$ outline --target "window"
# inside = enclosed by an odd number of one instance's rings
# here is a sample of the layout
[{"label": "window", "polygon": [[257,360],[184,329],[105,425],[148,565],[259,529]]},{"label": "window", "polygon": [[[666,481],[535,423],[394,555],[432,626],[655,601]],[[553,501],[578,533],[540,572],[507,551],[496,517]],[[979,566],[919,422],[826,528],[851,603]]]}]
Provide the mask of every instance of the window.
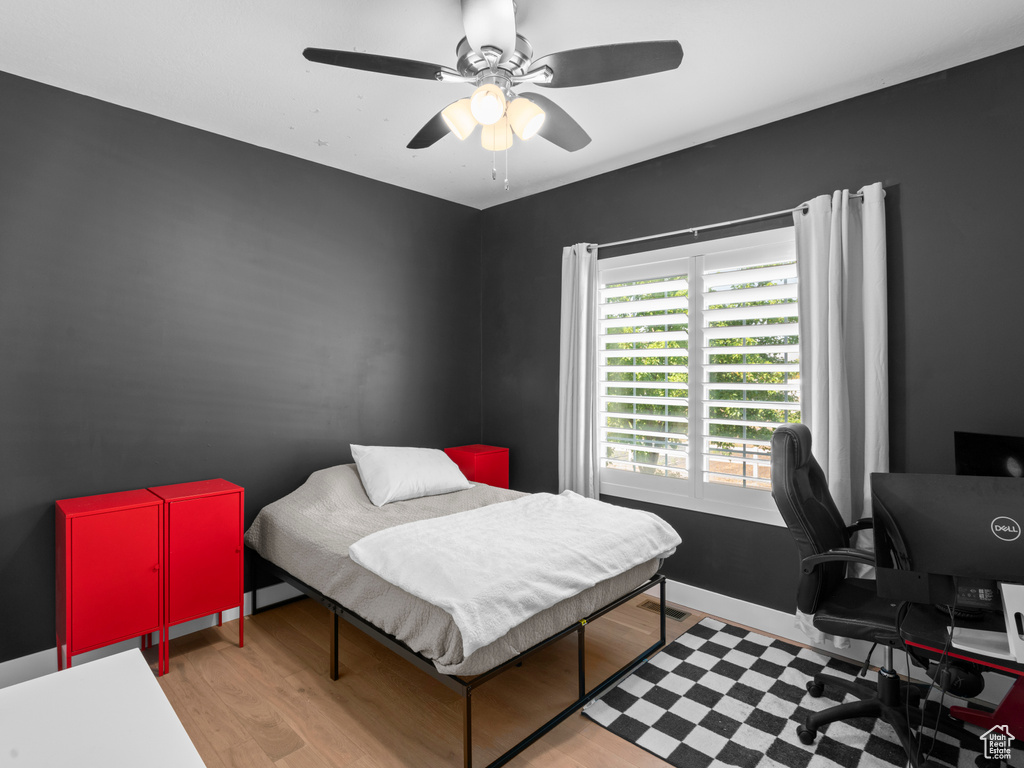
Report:
[{"label": "window", "polygon": [[793,228],[788,228],[599,260],[598,410],[601,493],[782,524],[770,495],[770,439],[777,424],[800,422],[797,281]]}]

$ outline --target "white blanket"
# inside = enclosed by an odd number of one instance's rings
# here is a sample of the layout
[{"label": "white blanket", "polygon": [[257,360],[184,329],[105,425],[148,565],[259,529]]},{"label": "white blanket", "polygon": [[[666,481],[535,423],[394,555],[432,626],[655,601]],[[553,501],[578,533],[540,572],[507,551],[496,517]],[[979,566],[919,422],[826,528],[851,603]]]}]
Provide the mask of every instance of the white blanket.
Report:
[{"label": "white blanket", "polygon": [[672,554],[682,539],[667,523],[653,514],[611,505],[567,491],[560,495],[542,493],[447,516],[404,524],[370,534],[348,547],[351,560],[408,592],[448,612],[461,632],[465,657],[497,639],[528,618],[611,577],[647,561]]}]

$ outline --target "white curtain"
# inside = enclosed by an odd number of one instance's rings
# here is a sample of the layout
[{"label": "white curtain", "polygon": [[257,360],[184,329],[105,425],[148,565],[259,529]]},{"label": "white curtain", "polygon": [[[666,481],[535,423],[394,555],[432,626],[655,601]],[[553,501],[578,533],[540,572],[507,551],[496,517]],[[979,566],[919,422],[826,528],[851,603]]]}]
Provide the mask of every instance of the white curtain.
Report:
[{"label": "white curtain", "polygon": [[590,498],[598,497],[598,458],[596,405],[597,391],[596,374],[597,320],[597,248],[582,243],[563,248],[560,339],[558,464],[559,491],[570,490]]},{"label": "white curtain", "polygon": [[[794,212],[799,283],[801,404],[802,420],[811,430],[813,454],[824,471],[832,497],[847,523],[854,522],[871,509],[869,473],[889,471],[886,256],[884,193],[880,182],[860,189],[863,199],[852,198],[848,189],[821,196],[805,203],[807,210]],[[798,625],[815,640],[823,639],[806,618],[798,615]],[[859,533],[858,546],[870,546],[870,530]]]}]

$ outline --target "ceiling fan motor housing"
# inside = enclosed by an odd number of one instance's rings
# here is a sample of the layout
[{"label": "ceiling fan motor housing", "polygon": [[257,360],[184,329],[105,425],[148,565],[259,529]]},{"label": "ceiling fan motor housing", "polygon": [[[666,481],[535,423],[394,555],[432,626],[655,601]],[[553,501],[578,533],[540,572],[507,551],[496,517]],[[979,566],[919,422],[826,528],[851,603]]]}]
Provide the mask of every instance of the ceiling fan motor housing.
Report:
[{"label": "ceiling fan motor housing", "polygon": [[533,49],[528,40],[520,35],[516,35],[516,49],[509,56],[504,56],[503,52],[495,48],[485,48],[481,51],[473,50],[466,37],[461,40],[456,49],[458,59],[456,68],[461,75],[472,80],[478,85],[493,83],[503,90],[506,96],[510,96],[514,78],[524,76],[529,69],[533,56]]}]

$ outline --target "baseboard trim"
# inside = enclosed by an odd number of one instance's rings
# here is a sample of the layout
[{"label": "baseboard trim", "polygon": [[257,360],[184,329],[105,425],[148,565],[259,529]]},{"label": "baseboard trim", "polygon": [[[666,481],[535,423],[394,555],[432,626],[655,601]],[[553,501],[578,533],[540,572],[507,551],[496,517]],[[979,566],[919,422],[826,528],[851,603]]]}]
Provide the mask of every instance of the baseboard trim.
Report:
[{"label": "baseboard trim", "polygon": [[[257,589],[257,603],[260,610],[271,605],[303,596],[302,592],[296,588],[286,583],[282,582],[270,586]],[[245,613],[249,616],[252,612],[252,592],[247,592],[245,596]]]},{"label": "baseboard trim", "polygon": [[[55,647],[0,663],[0,689],[57,671],[57,652]],[[257,601],[260,608],[289,600],[302,595],[300,591],[285,582],[257,589]],[[139,639],[131,639],[77,655],[73,659],[73,666],[139,647]],[[169,634],[172,639],[211,627],[216,626],[216,614],[170,627]],[[245,592],[243,607],[246,617],[252,613],[252,592]],[[239,615],[238,607],[223,612],[222,621],[236,620]],[[150,638],[154,644],[159,640],[155,634]]]},{"label": "baseboard trim", "polygon": [[[748,628],[814,647],[829,654],[860,664],[867,654],[870,644],[862,641],[851,641],[850,647],[838,649],[831,645],[816,642],[804,635],[796,624],[794,615],[673,580],[668,580],[666,586],[666,596],[669,601]],[[876,649],[880,662],[882,653]],[[876,663],[873,655],[871,663]]]}]

